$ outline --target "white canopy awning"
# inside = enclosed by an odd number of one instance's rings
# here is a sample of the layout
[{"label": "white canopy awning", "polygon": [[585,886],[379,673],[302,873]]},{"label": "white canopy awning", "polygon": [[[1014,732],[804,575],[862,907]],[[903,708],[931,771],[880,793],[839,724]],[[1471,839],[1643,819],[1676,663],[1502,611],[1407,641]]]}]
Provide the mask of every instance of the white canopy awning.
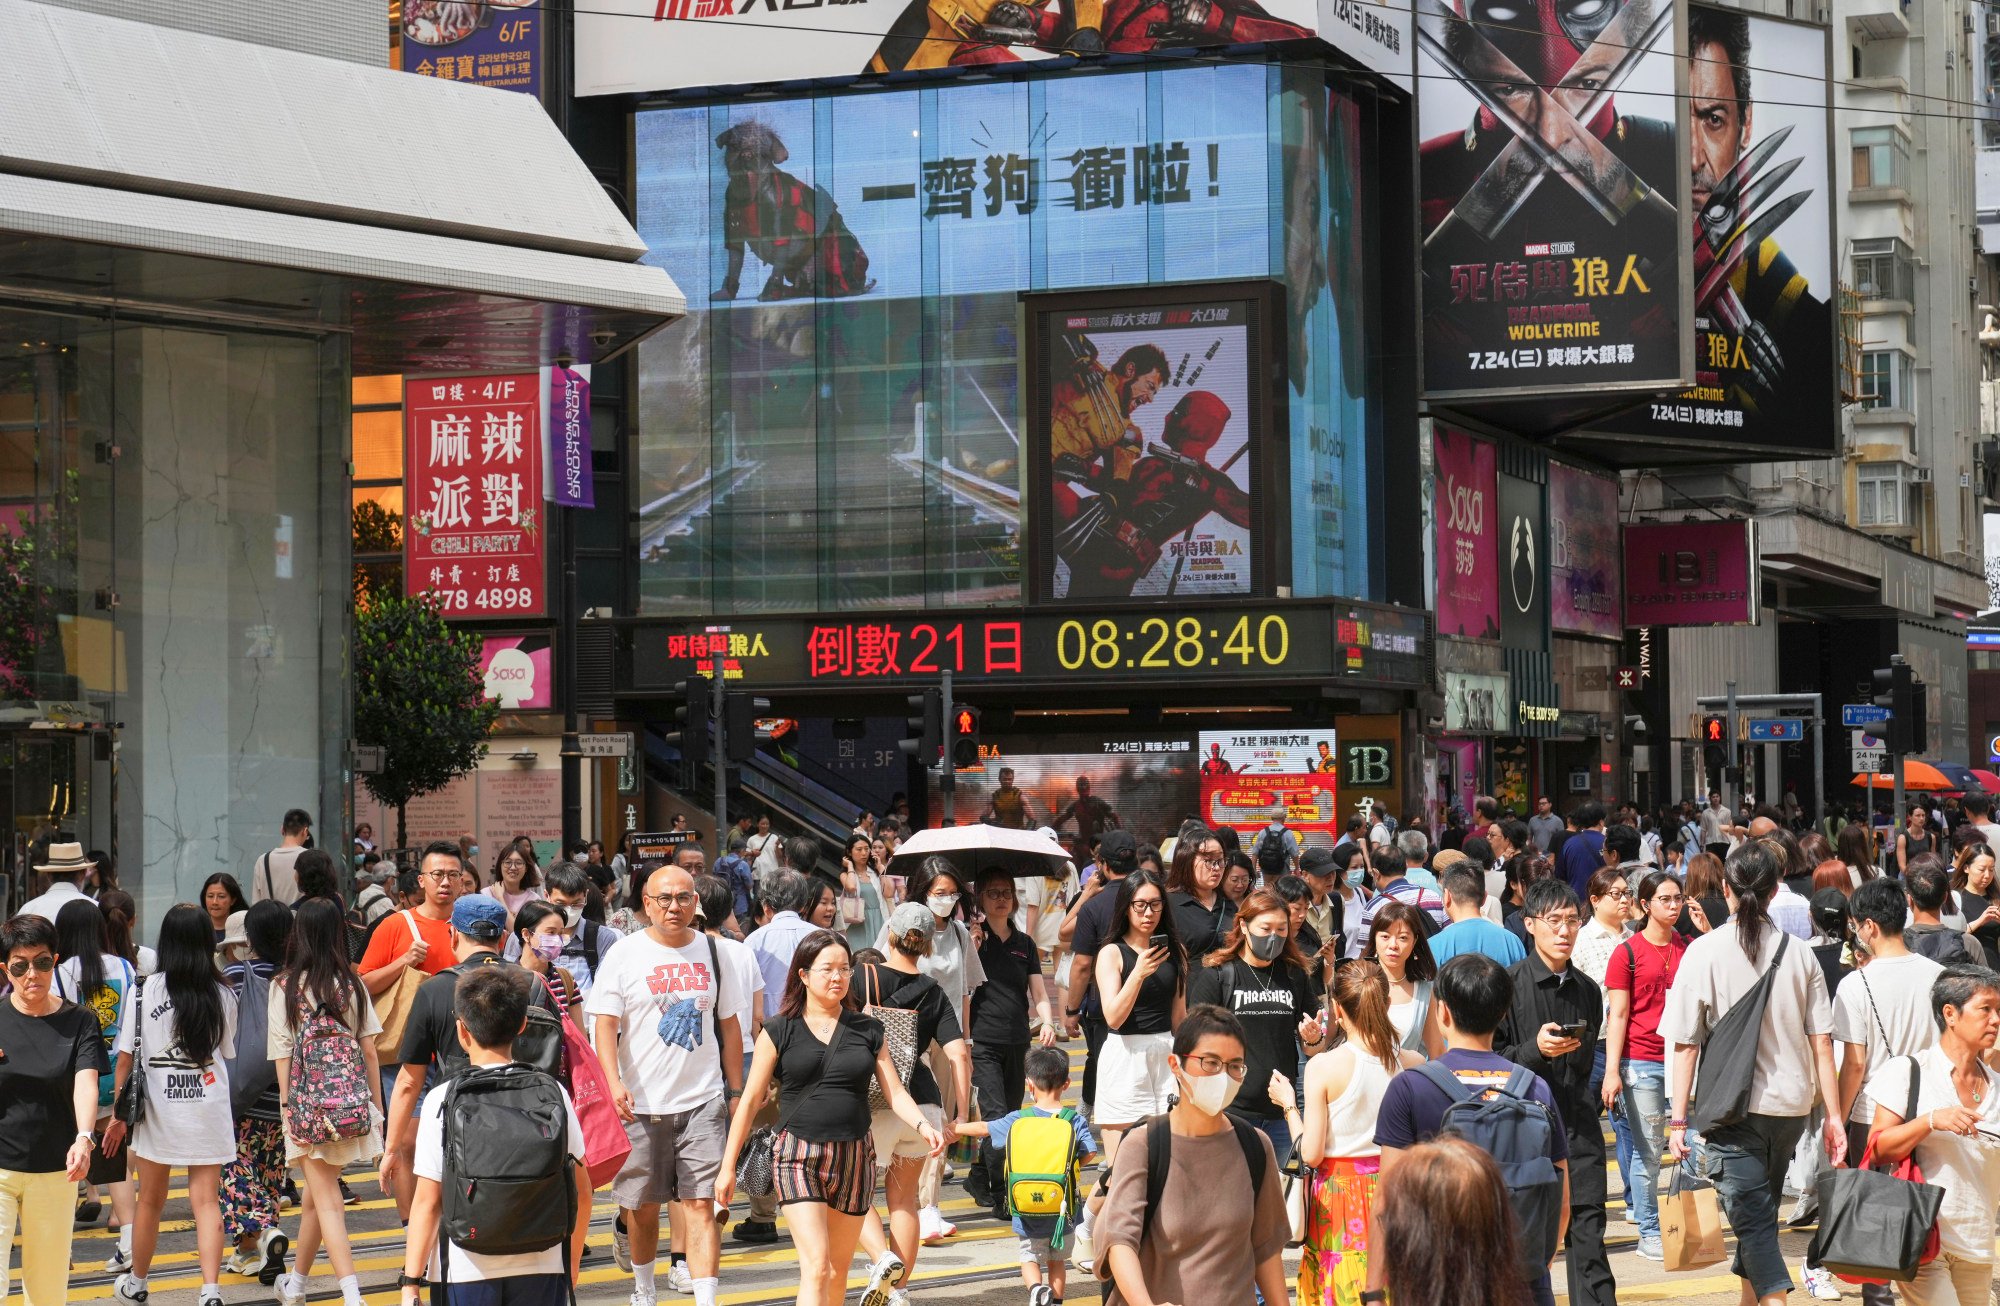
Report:
[{"label": "white canopy awning", "polygon": [[[685,300],[664,270],[639,262],[646,250],[638,234],[531,97],[21,0],[0,0],[0,29],[9,33],[9,77],[0,80],[0,240],[59,240],[318,273],[357,282],[357,303],[383,303],[395,285],[475,296],[483,313],[494,299],[536,301],[598,334],[599,346],[568,350],[581,360],[620,347],[684,311]],[[451,305],[428,294],[423,311],[434,329]]]}]

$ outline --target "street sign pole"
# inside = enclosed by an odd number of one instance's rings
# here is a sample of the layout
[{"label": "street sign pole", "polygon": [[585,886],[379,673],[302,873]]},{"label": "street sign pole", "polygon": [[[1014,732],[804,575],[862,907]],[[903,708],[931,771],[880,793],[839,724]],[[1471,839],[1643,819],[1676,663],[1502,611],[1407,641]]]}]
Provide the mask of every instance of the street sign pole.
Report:
[{"label": "street sign pole", "polygon": [[1738,795],[1730,777],[1732,770],[1738,775],[1737,785],[1740,785],[1741,769],[1738,735],[1739,728],[1736,699],[1736,682],[1730,679],[1727,683],[1726,733],[1724,774],[1722,778],[1725,806],[1734,812]]},{"label": "street sign pole", "polygon": [[[726,673],[723,653],[712,651],[713,666],[711,727],[711,759],[714,770],[714,792],[715,850],[710,864],[719,861],[725,849],[726,828],[728,755],[726,749],[725,697]],[[715,649],[715,642],[711,639],[711,649]]]},{"label": "street sign pole", "polygon": [[956,717],[951,670],[942,672],[942,731],[943,747],[940,765],[943,823],[947,827],[955,825],[955,767],[953,757],[956,729]]},{"label": "street sign pole", "polygon": [[[1905,802],[1904,769],[1902,753],[1892,750],[1889,756],[1893,783],[1893,821],[1890,834],[1890,846],[1892,850],[1905,827]],[[1902,654],[1892,654],[1890,660],[1892,667],[1902,665],[1904,661]],[[1892,729],[1888,736],[1893,740],[1899,732]]]}]

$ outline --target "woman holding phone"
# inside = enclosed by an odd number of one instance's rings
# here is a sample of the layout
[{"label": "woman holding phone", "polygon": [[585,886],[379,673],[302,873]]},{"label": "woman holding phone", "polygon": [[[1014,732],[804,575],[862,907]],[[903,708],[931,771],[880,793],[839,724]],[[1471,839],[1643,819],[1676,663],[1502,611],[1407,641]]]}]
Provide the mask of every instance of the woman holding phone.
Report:
[{"label": "woman holding phone", "polygon": [[1118,882],[1112,920],[1119,933],[1096,956],[1095,979],[1108,1032],[1101,1054],[1096,1085],[1095,1124],[1103,1141],[1106,1167],[1112,1162],[1124,1130],[1166,1110],[1175,1083],[1171,1067],[1172,1033],[1185,1014],[1188,962],[1161,879],[1141,870]]}]

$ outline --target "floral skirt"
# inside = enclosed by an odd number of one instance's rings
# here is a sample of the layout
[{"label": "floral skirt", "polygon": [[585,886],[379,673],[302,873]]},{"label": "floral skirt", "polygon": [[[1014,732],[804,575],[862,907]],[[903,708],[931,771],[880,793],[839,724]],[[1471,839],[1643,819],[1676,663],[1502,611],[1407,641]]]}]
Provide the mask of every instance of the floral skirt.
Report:
[{"label": "floral skirt", "polygon": [[1380,1166],[1377,1158],[1329,1158],[1314,1169],[1306,1210],[1306,1227],[1298,1277],[1298,1306],[1358,1306],[1367,1281],[1368,1254],[1367,1227],[1376,1192]]}]

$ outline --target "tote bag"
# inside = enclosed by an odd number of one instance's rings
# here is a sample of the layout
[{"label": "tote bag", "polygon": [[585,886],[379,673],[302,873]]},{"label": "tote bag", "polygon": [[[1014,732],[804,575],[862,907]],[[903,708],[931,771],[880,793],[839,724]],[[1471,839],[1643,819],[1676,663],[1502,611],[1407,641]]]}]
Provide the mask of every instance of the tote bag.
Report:
[{"label": "tote bag", "polygon": [[585,1144],[585,1161],[593,1188],[601,1187],[617,1176],[633,1147],[613,1104],[602,1066],[588,1040],[563,1007],[559,995],[544,981],[561,1014],[563,1045],[569,1076],[569,1088]]},{"label": "tote bag", "polygon": [[[1940,1236],[1936,1225],[1944,1190],[1926,1183],[1912,1153],[1887,1174],[1872,1169],[1875,1140],[1872,1135],[1857,1167],[1832,1170],[1821,1175],[1817,1188],[1822,1212],[1810,1255],[1838,1278],[1848,1282],[1868,1284],[1912,1281],[1921,1266],[1940,1254]],[[1903,1120],[1914,1118],[1921,1079],[1920,1064],[1911,1056],[1910,1085]]]},{"label": "tote bag", "polygon": [[[400,1063],[400,1047],[418,988],[428,976],[416,964],[405,968],[392,985],[374,998],[375,1011],[382,1030],[376,1037],[376,1049],[383,1064]],[[413,940],[423,937],[409,910],[401,912]]]},{"label": "tote bag", "polygon": [[[900,1082],[907,1088],[918,1056],[917,1039],[918,1013],[913,1009],[881,1005],[880,966],[869,965],[864,974],[864,990],[874,996],[864,1001],[863,1013],[883,1023],[887,1048]],[[869,1103],[871,1110],[887,1110],[889,1103],[878,1078],[870,1078],[869,1085]],[[900,984],[896,996],[901,996]]]}]

